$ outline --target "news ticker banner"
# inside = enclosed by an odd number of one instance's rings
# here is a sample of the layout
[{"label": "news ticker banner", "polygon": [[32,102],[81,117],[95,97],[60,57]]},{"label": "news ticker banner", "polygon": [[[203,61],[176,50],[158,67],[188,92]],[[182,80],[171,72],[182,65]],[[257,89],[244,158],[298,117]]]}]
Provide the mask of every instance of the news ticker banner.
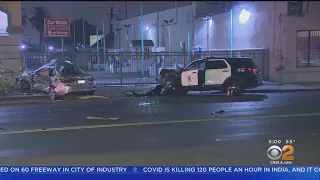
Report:
[{"label": "news ticker banner", "polygon": [[153,175],[159,175],[163,174],[170,175],[182,174],[187,175],[197,175],[201,174],[214,175],[226,175],[227,178],[229,174],[230,175],[239,175],[243,174],[248,175],[264,175],[273,176],[282,175],[301,176],[299,175],[317,177],[319,180],[320,167],[314,166],[306,167],[308,166],[303,166],[298,167],[292,166],[0,166],[0,176],[7,175],[9,176],[17,174],[30,175],[113,175],[136,175],[144,175],[148,174]]},{"label": "news ticker banner", "polygon": [[247,173],[254,174],[281,173],[295,174],[307,173],[311,173],[320,174],[320,167],[314,166],[298,166],[300,167],[292,166],[0,166],[0,173],[3,174],[242,174],[240,173],[249,174]]}]

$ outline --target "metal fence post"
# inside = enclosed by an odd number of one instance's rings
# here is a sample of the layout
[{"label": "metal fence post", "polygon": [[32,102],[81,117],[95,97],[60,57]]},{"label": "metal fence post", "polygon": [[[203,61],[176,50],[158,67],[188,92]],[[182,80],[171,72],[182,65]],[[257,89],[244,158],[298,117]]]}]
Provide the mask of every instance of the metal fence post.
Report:
[{"label": "metal fence post", "polygon": [[264,63],[265,67],[264,69],[265,73],[264,72],[265,76],[265,80],[269,80],[270,79],[269,74],[269,56],[268,51],[269,53],[268,49],[265,49],[264,53],[265,55]]},{"label": "metal fence post", "polygon": [[119,59],[120,63],[119,61],[120,71],[120,84],[124,83],[123,82],[123,71],[122,73],[123,69],[122,66],[123,68],[123,53],[119,53]]}]

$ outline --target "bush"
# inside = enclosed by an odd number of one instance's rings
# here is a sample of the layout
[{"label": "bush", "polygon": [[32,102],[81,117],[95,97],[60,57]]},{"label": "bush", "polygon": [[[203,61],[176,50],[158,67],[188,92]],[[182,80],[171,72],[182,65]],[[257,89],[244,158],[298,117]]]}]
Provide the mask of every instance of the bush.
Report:
[{"label": "bush", "polygon": [[0,95],[14,94],[18,92],[20,92],[20,87],[16,86],[15,82],[16,80],[17,75],[21,73],[25,70],[25,66],[22,66],[18,72],[14,72],[13,70],[9,68],[5,68],[1,59],[0,61]]}]

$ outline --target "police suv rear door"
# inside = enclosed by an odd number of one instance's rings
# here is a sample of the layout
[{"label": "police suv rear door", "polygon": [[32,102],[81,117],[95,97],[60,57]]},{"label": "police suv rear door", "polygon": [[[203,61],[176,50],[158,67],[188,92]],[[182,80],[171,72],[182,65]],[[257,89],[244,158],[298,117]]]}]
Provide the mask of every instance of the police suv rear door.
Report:
[{"label": "police suv rear door", "polygon": [[231,76],[231,67],[228,62],[224,59],[209,59],[208,61],[207,59],[205,74],[205,85],[208,86],[222,85],[227,78]]}]

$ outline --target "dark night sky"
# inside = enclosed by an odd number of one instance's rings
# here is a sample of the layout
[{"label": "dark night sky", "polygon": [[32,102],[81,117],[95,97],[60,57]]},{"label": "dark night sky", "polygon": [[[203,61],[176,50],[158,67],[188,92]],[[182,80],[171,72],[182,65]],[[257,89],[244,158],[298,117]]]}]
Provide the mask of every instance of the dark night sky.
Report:
[{"label": "dark night sky", "polygon": [[[113,6],[114,8],[114,13],[118,13],[121,18],[125,18],[125,1],[90,1],[86,2],[84,1],[80,2],[72,1],[74,2],[63,1],[55,2],[51,1],[47,2],[41,1],[24,1],[23,6],[27,14],[33,7],[40,6],[45,7],[49,9],[52,17],[57,18],[70,18],[71,20],[83,17],[87,20],[92,24],[97,26],[102,27],[102,22],[105,21],[107,30],[108,29],[109,17],[105,14],[110,12],[110,7]],[[149,13],[157,11],[157,9],[162,10],[173,8],[175,7],[175,1],[143,1],[143,5],[144,13]],[[32,38],[31,43],[39,43],[39,34],[28,25],[25,31],[24,36],[25,41],[30,37]],[[133,12],[138,15],[140,14],[140,5],[139,1],[128,1],[128,18],[132,17]],[[191,4],[191,1],[179,1],[179,6],[182,6]]]}]

